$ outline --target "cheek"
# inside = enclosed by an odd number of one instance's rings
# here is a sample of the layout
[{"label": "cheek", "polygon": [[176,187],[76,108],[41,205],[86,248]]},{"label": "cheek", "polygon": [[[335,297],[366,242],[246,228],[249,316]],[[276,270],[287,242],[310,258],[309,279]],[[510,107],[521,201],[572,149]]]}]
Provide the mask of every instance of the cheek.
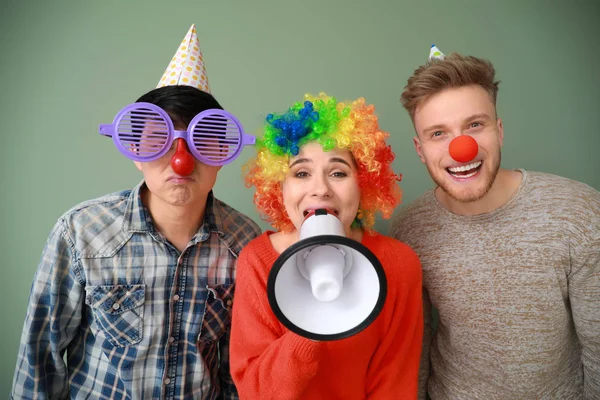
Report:
[{"label": "cheek", "polygon": [[478,148],[478,153],[480,154],[484,154],[488,156],[493,155],[498,147],[498,143],[495,139],[491,138],[480,138],[477,140]]},{"label": "cheek", "polygon": [[441,146],[433,146],[423,147],[422,155],[424,160],[427,165],[432,165],[441,163],[446,157],[450,157],[448,150],[448,146],[439,145]]},{"label": "cheek", "polygon": [[284,206],[287,208],[290,200],[291,195],[289,187],[289,185],[288,185],[284,182],[282,185],[282,197]]},{"label": "cheek", "polygon": [[160,171],[166,169],[164,168],[170,167],[170,163],[172,158],[172,155],[168,154],[160,158],[160,159],[145,163],[146,170],[153,171]]},{"label": "cheek", "polygon": [[298,182],[296,181],[290,182],[286,179],[282,184],[282,193],[284,202],[291,204],[301,199],[302,196],[305,191],[306,183],[302,181]]},{"label": "cheek", "polygon": [[295,197],[293,188],[288,184],[284,182],[282,185],[282,192],[283,204],[285,209],[292,220],[293,223],[294,221]]},{"label": "cheek", "polygon": [[201,163],[201,162],[197,161],[195,165],[195,167],[194,172],[207,180],[211,181],[216,180],[217,174],[218,176],[219,169],[218,167],[210,166]]},{"label": "cheek", "polygon": [[141,171],[146,181],[159,182],[167,176],[171,170],[170,167],[170,158],[166,160],[163,156],[163,158],[151,162],[141,163]]},{"label": "cheek", "polygon": [[351,218],[354,218],[356,212],[360,206],[361,192],[358,184],[354,184],[342,190],[345,194],[344,208],[345,208],[349,214],[353,214]]}]

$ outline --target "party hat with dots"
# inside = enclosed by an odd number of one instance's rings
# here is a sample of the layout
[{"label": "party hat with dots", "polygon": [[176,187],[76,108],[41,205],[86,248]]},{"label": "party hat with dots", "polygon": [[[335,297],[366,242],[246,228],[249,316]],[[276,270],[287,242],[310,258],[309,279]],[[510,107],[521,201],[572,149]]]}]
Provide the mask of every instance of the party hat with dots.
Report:
[{"label": "party hat with dots", "polygon": [[446,57],[445,56],[433,43],[430,50],[429,58],[428,58],[430,61],[436,59],[442,60]]},{"label": "party hat with dots", "polygon": [[200,49],[199,41],[197,35],[195,26],[193,23],[165,71],[157,87],[176,85],[184,85],[196,87],[210,94],[210,90],[202,53]]}]

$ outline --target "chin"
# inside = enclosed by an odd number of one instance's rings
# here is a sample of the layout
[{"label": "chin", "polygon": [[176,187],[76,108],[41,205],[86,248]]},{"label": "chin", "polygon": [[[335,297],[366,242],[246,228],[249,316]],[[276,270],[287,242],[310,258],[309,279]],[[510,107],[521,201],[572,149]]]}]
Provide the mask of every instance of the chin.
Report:
[{"label": "chin", "polygon": [[462,203],[469,203],[477,201],[483,198],[490,190],[498,172],[497,167],[494,172],[483,168],[475,174],[465,179],[458,179],[450,174],[445,168],[435,174],[431,174],[436,184],[453,200]]},{"label": "chin", "polygon": [[440,188],[451,198],[455,201],[462,203],[469,203],[477,201],[484,197],[488,193],[489,189],[485,188],[462,190],[455,190],[455,188],[447,187],[440,185]]}]

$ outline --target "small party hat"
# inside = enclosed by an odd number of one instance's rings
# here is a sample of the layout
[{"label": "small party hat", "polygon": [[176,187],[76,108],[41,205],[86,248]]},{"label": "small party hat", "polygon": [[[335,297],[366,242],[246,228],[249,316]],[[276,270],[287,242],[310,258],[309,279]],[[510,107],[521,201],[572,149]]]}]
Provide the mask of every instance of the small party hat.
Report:
[{"label": "small party hat", "polygon": [[430,61],[434,59],[444,60],[445,56],[433,43],[430,50],[429,58],[428,60]]},{"label": "small party hat", "polygon": [[194,86],[205,92],[210,93],[210,90],[202,53],[200,49],[199,42],[194,23],[192,25],[166,69],[157,87],[176,85],[183,85]]}]

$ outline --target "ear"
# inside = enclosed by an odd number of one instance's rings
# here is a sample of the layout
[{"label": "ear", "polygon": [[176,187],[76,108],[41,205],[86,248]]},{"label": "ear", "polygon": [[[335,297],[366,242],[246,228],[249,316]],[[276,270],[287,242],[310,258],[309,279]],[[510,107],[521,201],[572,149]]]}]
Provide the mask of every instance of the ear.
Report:
[{"label": "ear", "polygon": [[497,125],[500,148],[501,147],[503,146],[503,140],[504,136],[503,131],[503,126],[502,119],[498,117],[497,120]]},{"label": "ear", "polygon": [[425,159],[423,155],[422,147],[419,139],[418,136],[414,136],[416,137],[413,137],[413,143],[416,151],[422,163],[426,163]]},{"label": "ear", "polygon": [[134,161],[134,164],[139,171],[142,172],[142,163],[137,161]]}]

